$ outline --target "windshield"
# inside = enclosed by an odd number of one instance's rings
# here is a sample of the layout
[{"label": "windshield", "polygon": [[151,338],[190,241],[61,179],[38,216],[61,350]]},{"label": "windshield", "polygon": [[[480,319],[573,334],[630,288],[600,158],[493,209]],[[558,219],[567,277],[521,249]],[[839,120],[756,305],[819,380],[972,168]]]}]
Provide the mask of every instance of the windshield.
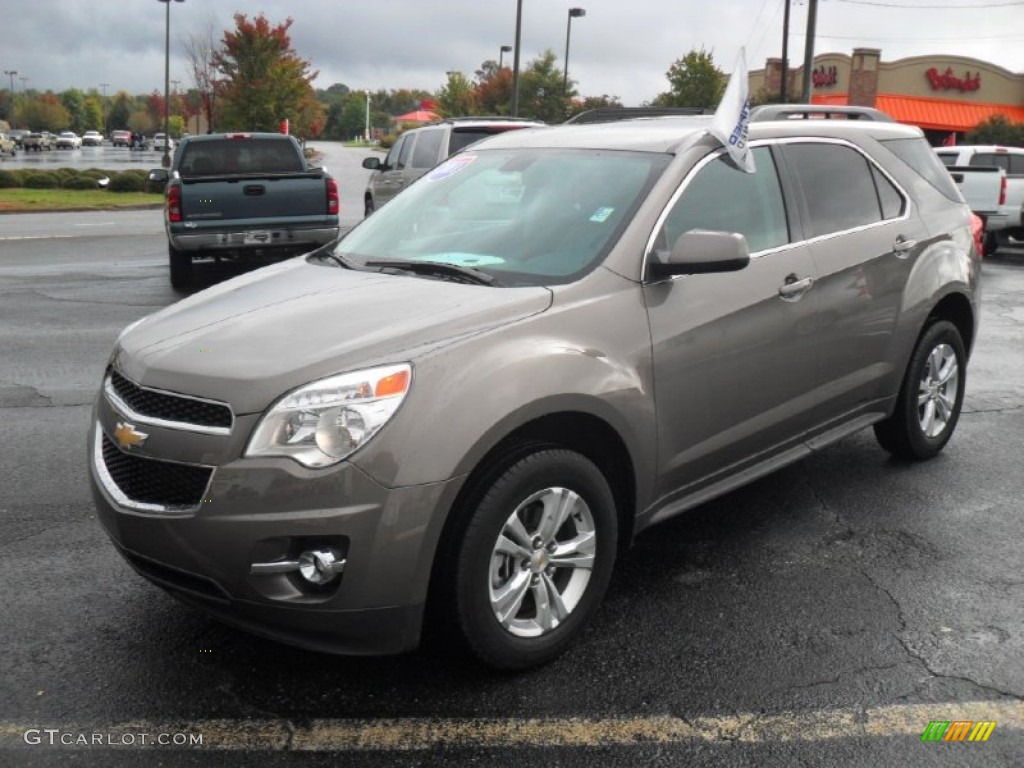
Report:
[{"label": "windshield", "polygon": [[500,285],[546,285],[571,282],[594,268],[610,249],[671,157],[662,154],[616,151],[511,149],[471,151],[452,157],[405,190],[349,234],[337,245],[336,254],[361,264],[391,260],[437,262],[475,269],[492,275]]}]

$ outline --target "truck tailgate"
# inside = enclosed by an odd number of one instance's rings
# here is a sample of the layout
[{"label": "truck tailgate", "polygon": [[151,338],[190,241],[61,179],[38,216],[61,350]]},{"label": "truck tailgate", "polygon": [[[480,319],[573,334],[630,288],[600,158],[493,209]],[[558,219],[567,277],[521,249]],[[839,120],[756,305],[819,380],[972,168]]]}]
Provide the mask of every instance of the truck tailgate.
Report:
[{"label": "truck tailgate", "polygon": [[326,182],[321,172],[288,174],[244,175],[214,179],[199,177],[181,179],[182,213],[185,222],[235,222],[242,220],[267,219],[267,223],[279,223],[292,217],[327,216]]}]

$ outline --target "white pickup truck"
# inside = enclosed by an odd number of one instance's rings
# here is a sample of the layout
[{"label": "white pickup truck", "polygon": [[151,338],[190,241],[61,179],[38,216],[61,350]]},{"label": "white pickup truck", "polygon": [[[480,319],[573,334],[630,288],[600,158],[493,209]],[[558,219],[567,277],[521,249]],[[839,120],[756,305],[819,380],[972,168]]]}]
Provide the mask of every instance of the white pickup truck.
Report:
[{"label": "white pickup truck", "polygon": [[985,225],[985,251],[991,254],[998,246],[1007,244],[1011,237],[1018,241],[1024,240],[1024,148],[992,145],[964,145],[960,146],[936,148],[936,152],[953,177],[972,210],[984,219]]}]

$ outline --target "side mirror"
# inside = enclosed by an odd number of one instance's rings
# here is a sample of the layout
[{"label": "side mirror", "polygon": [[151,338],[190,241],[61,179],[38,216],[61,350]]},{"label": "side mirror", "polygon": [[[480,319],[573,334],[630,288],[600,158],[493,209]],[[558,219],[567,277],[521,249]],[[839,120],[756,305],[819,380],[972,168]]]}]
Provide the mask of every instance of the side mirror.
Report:
[{"label": "side mirror", "polygon": [[166,183],[169,178],[167,170],[162,168],[159,168],[150,170],[147,177],[149,181],[154,182]]},{"label": "side mirror", "polygon": [[382,168],[382,164],[380,158],[376,157],[368,157],[363,159],[362,163],[362,167],[371,170],[378,170]]},{"label": "side mirror", "polygon": [[648,261],[648,278],[656,280],[676,275],[715,273],[741,270],[750,263],[749,246],[744,236],[738,233],[695,229],[685,232],[677,238],[670,253],[656,251],[651,255],[655,258]]}]

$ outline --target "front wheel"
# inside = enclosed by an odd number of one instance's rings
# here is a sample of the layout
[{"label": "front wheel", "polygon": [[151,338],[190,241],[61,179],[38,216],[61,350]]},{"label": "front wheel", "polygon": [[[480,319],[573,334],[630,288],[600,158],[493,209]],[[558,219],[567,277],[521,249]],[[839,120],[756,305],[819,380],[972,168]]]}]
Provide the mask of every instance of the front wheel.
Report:
[{"label": "front wheel", "polygon": [[875,425],[874,430],[879,443],[892,454],[904,459],[919,460],[931,458],[941,451],[952,435],[960,414],[965,390],[966,368],[966,354],[964,344],[957,327],[948,321],[939,321],[928,327],[922,335],[913,352],[894,412],[889,418]]},{"label": "front wheel", "polygon": [[368,217],[375,211],[375,207],[373,199],[368,195],[366,195],[364,203],[364,218]]},{"label": "front wheel", "polygon": [[611,576],[617,545],[617,516],[613,494],[604,476],[590,460],[570,450],[542,448],[510,464],[484,493],[466,527],[455,560],[454,598],[459,630],[471,650],[485,663],[497,669],[521,669],[545,663],[561,654],[574,642],[601,602]]}]

